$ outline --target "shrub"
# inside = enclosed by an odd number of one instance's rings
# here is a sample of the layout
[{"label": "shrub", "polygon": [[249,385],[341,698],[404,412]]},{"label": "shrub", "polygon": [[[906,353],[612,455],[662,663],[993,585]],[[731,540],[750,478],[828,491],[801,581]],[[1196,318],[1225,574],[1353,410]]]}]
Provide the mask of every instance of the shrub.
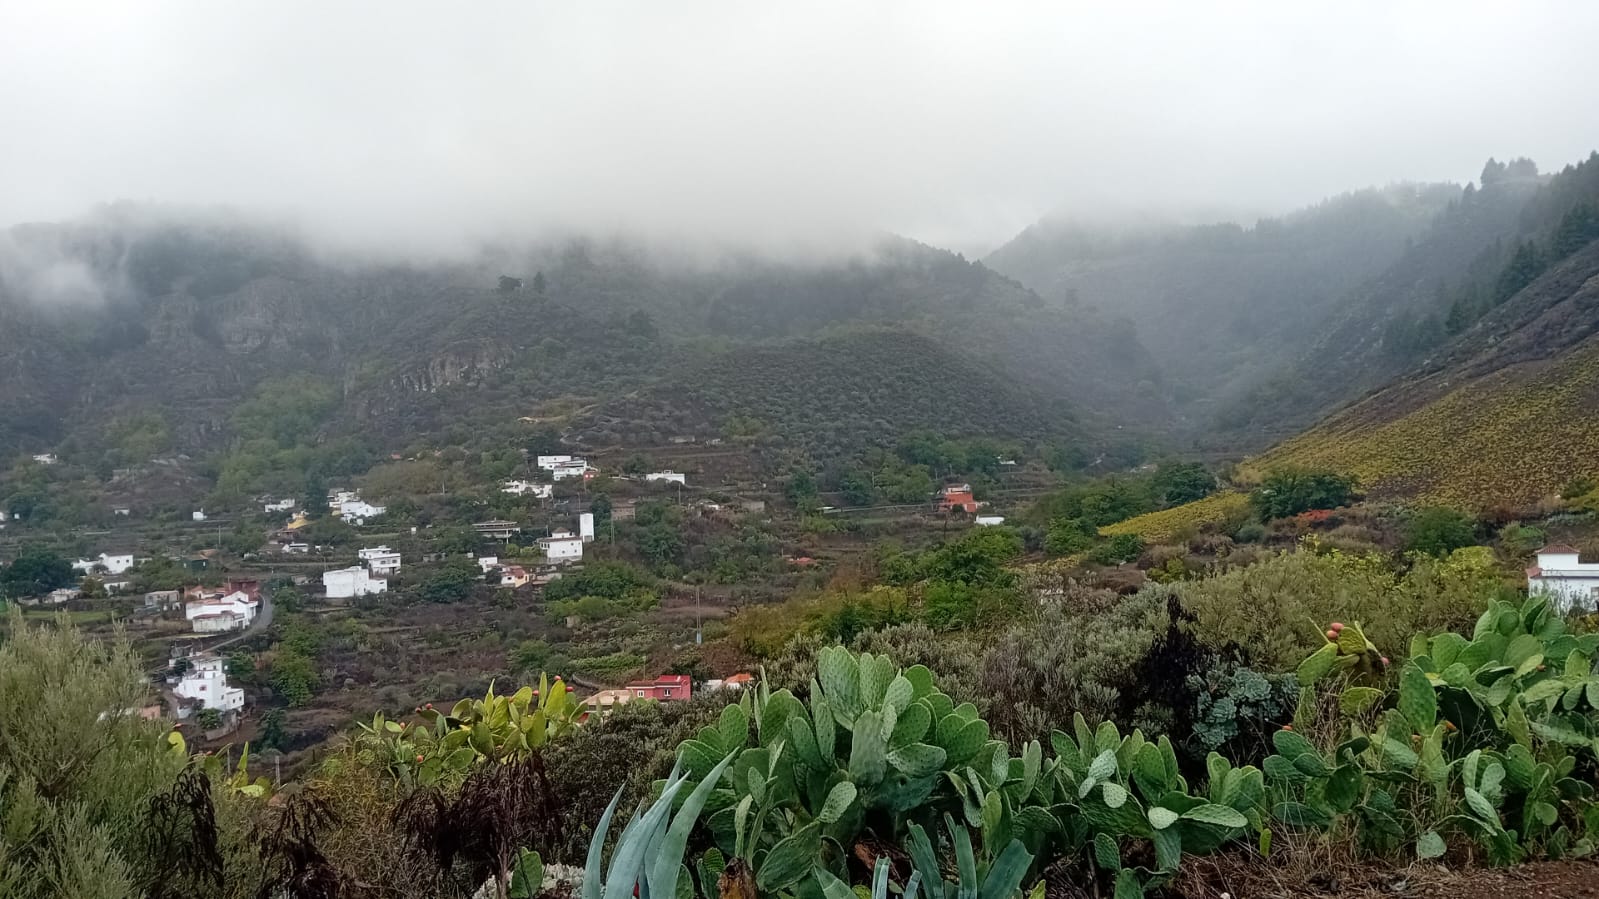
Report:
[{"label": "shrub", "polygon": [[1406,528],[1406,550],[1434,556],[1444,556],[1457,549],[1472,545],[1476,538],[1476,523],[1474,519],[1457,510],[1441,506],[1422,508],[1414,514]]},{"label": "shrub", "polygon": [[1502,589],[1501,577],[1487,548],[1475,547],[1459,550],[1444,559],[1420,558],[1401,575],[1386,555],[1299,551],[1283,552],[1245,568],[1235,568],[1214,577],[1171,585],[1196,619],[1190,626],[1203,643],[1219,649],[1233,643],[1246,648],[1251,666],[1280,671],[1316,647],[1318,642],[1303,622],[1326,619],[1369,621],[1368,635],[1380,645],[1396,651],[1415,632],[1468,625]]},{"label": "shrub", "polygon": [[1283,518],[1314,510],[1334,509],[1349,504],[1355,497],[1355,479],[1332,471],[1294,467],[1286,467],[1271,471],[1250,495],[1250,503],[1263,519]]}]

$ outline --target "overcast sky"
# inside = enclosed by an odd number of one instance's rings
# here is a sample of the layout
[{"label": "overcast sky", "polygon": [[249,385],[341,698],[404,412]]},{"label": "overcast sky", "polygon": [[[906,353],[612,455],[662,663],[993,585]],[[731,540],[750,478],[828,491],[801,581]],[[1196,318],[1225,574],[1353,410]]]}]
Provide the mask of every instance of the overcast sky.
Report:
[{"label": "overcast sky", "polygon": [[1531,155],[1546,169],[1579,159],[1598,146],[1599,2],[1080,3],[804,2],[289,2],[0,0],[0,224],[77,216],[99,201],[130,199],[293,213],[342,240],[415,249],[456,246],[502,231],[617,229],[760,242],[818,241],[885,228],[972,252],[994,246],[1042,214],[1062,208],[1086,218],[1126,209],[1276,211],[1355,187],[1405,179],[1473,179],[1487,156]]}]

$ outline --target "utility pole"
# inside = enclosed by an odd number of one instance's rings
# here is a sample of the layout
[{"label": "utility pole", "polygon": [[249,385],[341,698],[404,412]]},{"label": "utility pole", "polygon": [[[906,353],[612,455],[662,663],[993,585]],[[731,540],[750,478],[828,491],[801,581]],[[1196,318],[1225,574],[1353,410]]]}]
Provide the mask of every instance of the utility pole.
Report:
[{"label": "utility pole", "polygon": [[701,603],[701,599],[702,585],[696,584],[696,605],[695,609],[696,619],[696,645],[702,645]]}]

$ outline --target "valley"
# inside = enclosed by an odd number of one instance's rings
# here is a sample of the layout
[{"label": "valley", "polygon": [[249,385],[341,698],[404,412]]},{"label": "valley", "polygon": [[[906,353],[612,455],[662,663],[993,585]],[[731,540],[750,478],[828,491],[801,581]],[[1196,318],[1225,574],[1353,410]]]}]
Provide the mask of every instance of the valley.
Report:
[{"label": "valley", "polygon": [[[1301,857],[1238,847],[1356,814],[1287,757],[1318,752],[1291,735],[1395,727],[1406,755],[1329,750],[1361,794],[1394,810],[1345,827],[1366,853],[1464,862],[1480,847],[1507,858],[1590,850],[1591,804],[1575,786],[1553,819],[1517,835],[1455,827],[1380,785],[1395,776],[1441,778],[1421,756],[1456,723],[1414,706],[1418,682],[1489,751],[1510,753],[1498,730],[1506,701],[1588,766],[1592,710],[1486,697],[1432,660],[1500,626],[1568,662],[1575,697],[1594,649],[1595,613],[1580,591],[1540,598],[1570,550],[1579,587],[1599,545],[1599,157],[1540,176],[1530,162],[1489,163],[1481,186],[1403,185],[1338,197],[1252,226],[1165,227],[1148,233],[1041,222],[981,262],[894,236],[852,256],[805,264],[755,257],[675,261],[623,242],[576,239],[425,266],[322,258],[283,234],[236,222],[181,222],[116,206],[82,222],[30,227],[11,246],[79,267],[101,288],[94,304],[45,306],[0,281],[0,592],[6,645],[59,654],[116,645],[118,664],[146,673],[156,694],[128,708],[180,724],[183,750],[236,755],[247,744],[258,776],[242,796],[346,777],[362,791],[343,839],[376,841],[383,867],[419,864],[393,836],[375,836],[395,797],[413,789],[463,788],[532,755],[568,779],[558,789],[563,831],[518,836],[542,858],[575,866],[617,788],[646,803],[675,763],[703,778],[724,753],[758,764],[763,714],[821,727],[796,697],[848,696],[905,680],[927,762],[896,756],[926,803],[1043,850],[1076,839],[1054,816],[1088,815],[1117,864],[1094,862],[1070,869],[1075,880],[1117,890],[1166,890],[1180,869],[1148,822],[1203,807],[1215,819],[1183,831],[1182,859],[1218,853],[1250,878],[1286,878],[1308,890]],[[786,822],[822,820],[791,769],[769,769]],[[828,783],[859,775],[858,762],[793,738]],[[705,850],[724,838],[738,797],[709,813]],[[1250,778],[1231,798],[1190,796],[1187,785]],[[866,817],[838,819],[839,844],[867,847]],[[1052,784],[1019,790],[1049,744]],[[415,868],[430,889],[460,889],[458,873]],[[1141,804],[1136,823],[1115,822],[1115,797]],[[983,732],[970,755],[953,762],[967,727]],[[765,832],[769,866],[780,841],[812,832]],[[1547,695],[1542,665],[1515,676]],[[901,801],[876,785],[871,815]]]}]

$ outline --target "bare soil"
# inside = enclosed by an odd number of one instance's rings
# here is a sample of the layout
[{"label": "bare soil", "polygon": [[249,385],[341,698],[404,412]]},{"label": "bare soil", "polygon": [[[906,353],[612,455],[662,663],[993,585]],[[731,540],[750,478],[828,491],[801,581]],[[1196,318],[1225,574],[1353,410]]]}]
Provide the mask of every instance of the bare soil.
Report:
[{"label": "bare soil", "polygon": [[1281,873],[1258,866],[1209,871],[1200,877],[1186,877],[1175,895],[1188,899],[1314,899],[1333,896],[1342,899],[1376,899],[1380,897],[1401,897],[1405,899],[1576,899],[1599,896],[1599,860],[1537,862],[1506,868],[1474,868],[1450,869],[1435,865],[1416,865],[1404,870],[1350,872],[1345,876],[1322,875],[1309,878],[1284,878]]}]

